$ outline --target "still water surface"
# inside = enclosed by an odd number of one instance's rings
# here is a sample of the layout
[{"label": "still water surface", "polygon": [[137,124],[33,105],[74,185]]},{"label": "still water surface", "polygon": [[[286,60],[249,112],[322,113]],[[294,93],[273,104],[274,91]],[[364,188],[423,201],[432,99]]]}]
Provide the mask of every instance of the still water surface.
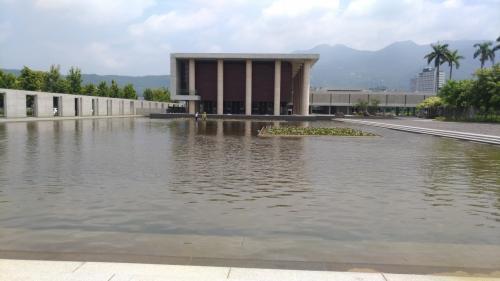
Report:
[{"label": "still water surface", "polygon": [[[183,234],[237,236],[313,237],[332,240],[448,243],[500,245],[500,147],[368,127],[361,128],[382,136],[363,138],[311,137],[297,138],[261,138],[256,136],[256,130],[268,123],[244,121],[209,121],[196,123],[192,120],[127,119],[77,120],[0,124],[0,228],[49,229],[64,231],[108,231],[134,233]],[[333,122],[315,122],[310,126],[343,126]]]}]

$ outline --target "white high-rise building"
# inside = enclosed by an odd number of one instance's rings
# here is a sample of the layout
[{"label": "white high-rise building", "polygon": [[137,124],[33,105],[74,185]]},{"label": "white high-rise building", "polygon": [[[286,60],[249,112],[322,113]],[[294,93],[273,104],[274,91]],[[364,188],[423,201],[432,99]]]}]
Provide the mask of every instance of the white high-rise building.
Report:
[{"label": "white high-rise building", "polygon": [[[411,90],[419,92],[435,92],[436,82],[436,69],[431,67],[423,68],[423,71],[418,74],[411,84],[412,84]],[[438,80],[438,90],[444,85],[445,81],[445,74],[443,71],[439,71]]]}]

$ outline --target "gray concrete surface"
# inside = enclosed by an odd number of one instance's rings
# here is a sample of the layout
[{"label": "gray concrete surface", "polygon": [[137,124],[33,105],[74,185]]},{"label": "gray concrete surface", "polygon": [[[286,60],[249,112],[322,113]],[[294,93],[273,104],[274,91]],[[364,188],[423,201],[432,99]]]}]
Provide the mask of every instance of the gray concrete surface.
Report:
[{"label": "gray concrete surface", "polygon": [[[456,122],[438,121],[430,119],[416,118],[398,118],[392,119],[380,120],[380,122],[391,124],[410,126],[421,127],[431,129],[447,130],[454,131],[470,133],[482,134],[500,136],[500,124],[490,123],[464,122]],[[372,119],[367,121],[373,121]]]},{"label": "gray concrete surface", "polygon": [[0,260],[0,280],[6,281],[35,280],[40,281],[51,280],[82,280],[109,281],[168,280],[183,281],[201,280],[208,281],[217,280],[262,281],[280,280],[293,281],[320,281],[324,280],[335,281],[467,281],[498,281],[500,278],[494,278],[485,276],[475,277],[449,276],[413,275],[392,274],[371,272],[351,272],[317,271],[287,270],[249,268],[227,267],[189,266],[170,265],[113,263],[57,261],[23,260],[5,260]]}]

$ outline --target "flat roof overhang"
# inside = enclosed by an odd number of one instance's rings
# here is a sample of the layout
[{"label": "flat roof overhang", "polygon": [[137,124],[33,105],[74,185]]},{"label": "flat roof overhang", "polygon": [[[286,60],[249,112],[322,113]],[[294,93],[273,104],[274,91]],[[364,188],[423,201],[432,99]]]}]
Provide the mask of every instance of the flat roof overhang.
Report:
[{"label": "flat roof overhang", "polygon": [[188,59],[211,60],[215,60],[219,59],[228,60],[256,60],[263,61],[267,60],[271,61],[275,60],[298,61],[302,61],[309,60],[315,63],[319,58],[319,54],[310,54],[298,53],[294,54],[272,53],[172,53],[171,57],[175,59]]}]

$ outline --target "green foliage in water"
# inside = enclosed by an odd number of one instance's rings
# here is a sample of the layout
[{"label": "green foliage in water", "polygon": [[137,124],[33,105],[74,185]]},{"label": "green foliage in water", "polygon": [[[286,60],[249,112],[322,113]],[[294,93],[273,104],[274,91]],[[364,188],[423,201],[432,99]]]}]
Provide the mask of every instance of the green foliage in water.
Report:
[{"label": "green foliage in water", "polygon": [[375,134],[354,129],[341,127],[329,128],[302,127],[284,126],[286,127],[265,127],[260,130],[260,135],[264,136],[268,135],[275,136],[375,136]]}]

